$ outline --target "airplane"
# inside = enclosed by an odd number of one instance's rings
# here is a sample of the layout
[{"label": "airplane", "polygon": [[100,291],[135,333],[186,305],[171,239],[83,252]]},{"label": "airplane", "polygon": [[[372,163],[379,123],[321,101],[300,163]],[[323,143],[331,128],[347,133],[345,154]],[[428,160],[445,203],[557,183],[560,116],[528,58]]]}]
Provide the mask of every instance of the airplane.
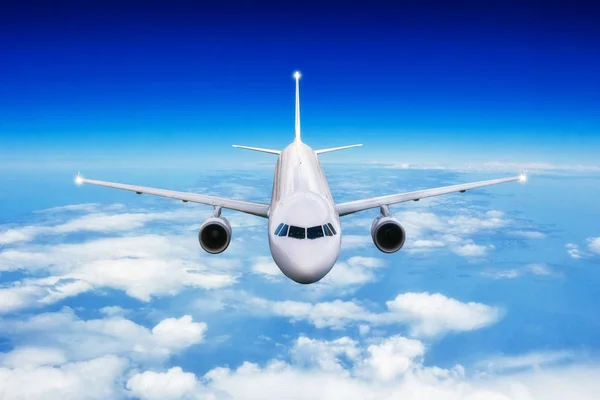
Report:
[{"label": "airplane", "polygon": [[271,203],[262,203],[147,187],[88,179],[78,174],[75,180],[77,184],[85,183],[174,199],[213,206],[214,212],[200,227],[198,235],[200,245],[208,254],[219,254],[227,249],[231,241],[232,231],[230,223],[222,214],[222,209],[239,211],[268,219],[268,243],[273,260],[285,276],[300,284],[310,284],[319,281],[329,273],[340,255],[342,232],[340,218],[367,209],[380,209],[371,226],[371,235],[375,246],[384,253],[395,253],[403,247],[406,239],[405,229],[389,210],[390,205],[436,196],[514,181],[525,182],[527,177],[523,171],[517,176],[381,196],[339,203],[334,202],[318,156],[327,153],[362,146],[358,144],[314,150],[301,140],[299,87],[300,71],[293,74],[295,81],[295,138],[283,151],[239,145],[233,147],[277,155],[277,161],[275,167]]}]

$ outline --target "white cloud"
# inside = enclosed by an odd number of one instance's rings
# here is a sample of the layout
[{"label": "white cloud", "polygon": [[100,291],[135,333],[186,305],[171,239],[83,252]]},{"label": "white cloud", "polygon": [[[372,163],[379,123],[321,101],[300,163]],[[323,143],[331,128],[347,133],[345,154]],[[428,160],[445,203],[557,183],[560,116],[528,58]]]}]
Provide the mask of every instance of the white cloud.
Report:
[{"label": "white cloud", "polygon": [[[385,264],[384,261],[378,258],[359,256],[353,256],[344,261],[338,261],[332,270],[319,282],[310,286],[308,290],[313,293],[326,293],[336,289],[338,294],[347,292],[339,292],[343,287],[355,287],[376,280],[374,270],[381,267]],[[253,272],[267,277],[267,279],[279,281],[285,277],[279,269],[270,256],[261,256],[255,257],[251,268]],[[347,288],[349,291],[353,288]]]},{"label": "white cloud", "polygon": [[384,168],[399,169],[407,169],[430,170],[444,170],[449,167],[439,165],[431,164],[427,165],[423,164],[418,165],[404,162],[397,162],[375,161],[371,161],[363,163],[366,164],[380,166]]},{"label": "white cloud", "polygon": [[[260,187],[248,185],[244,185],[236,182],[227,181],[229,182],[219,182],[215,184],[211,185],[210,193],[218,193],[219,195],[238,199],[242,199],[246,200],[254,196],[259,196],[264,194],[264,190]],[[203,187],[194,189],[199,193],[208,193],[206,187]]]},{"label": "white cloud", "polygon": [[[510,225],[511,221],[505,218],[505,214],[497,210],[491,210],[484,213],[478,213],[467,210],[460,210],[460,213],[442,218],[430,212],[408,211],[396,213],[397,218],[406,230],[407,238],[403,251],[410,253],[424,253],[447,247],[460,256],[465,257],[482,257],[495,247],[491,245],[484,246],[473,243],[469,236],[484,231],[490,231],[494,232]],[[342,240],[342,249],[355,249],[373,246],[372,237],[365,235],[343,235]],[[344,224],[345,227],[368,227],[373,219],[359,218]],[[526,232],[527,235],[533,235],[533,232]]]},{"label": "white cloud", "polygon": [[369,356],[364,362],[368,367],[368,373],[372,373],[376,379],[386,381],[392,380],[406,373],[410,367],[414,365],[414,358],[424,355],[425,347],[420,341],[399,336],[393,336],[385,340],[379,344],[372,344],[367,349]]},{"label": "white cloud", "polygon": [[101,308],[99,311],[103,314],[109,317],[118,316],[123,316],[127,315],[130,311],[130,310],[123,309],[122,307],[118,306],[108,306]]},{"label": "white cloud", "polygon": [[[320,340],[301,336],[295,340],[288,353],[290,361],[286,362],[279,356],[268,361],[263,366],[245,361],[235,369],[223,367],[214,368],[199,378],[179,367],[173,367],[163,372],[148,370],[142,372],[130,369],[131,365],[127,360],[113,355],[104,356],[85,361],[64,363],[55,367],[18,363],[13,368],[0,367],[0,398],[35,398],[63,399],[75,392],[79,397],[97,399],[120,398],[127,395],[145,400],[160,399],[190,399],[194,398],[219,399],[233,398],[243,400],[270,398],[290,398],[291,393],[296,400],[323,398],[366,399],[388,399],[393,398],[412,399],[433,398],[441,400],[459,400],[491,399],[506,400],[531,399],[560,400],[573,397],[574,392],[578,400],[593,400],[600,389],[600,383],[597,379],[600,369],[594,365],[573,364],[577,359],[574,353],[566,351],[540,352],[492,357],[476,363],[476,369],[469,373],[462,365],[446,368],[424,365],[425,347],[422,342],[396,335],[361,343],[345,336],[330,340]],[[43,362],[55,356],[39,358]]]},{"label": "white cloud", "polygon": [[140,361],[162,360],[192,345],[202,343],[207,328],[205,322],[194,322],[190,316],[184,316],[178,319],[168,318],[160,322],[151,330],[123,317],[112,317],[101,319],[83,320],[78,318],[71,309],[65,308],[59,312],[39,314],[24,320],[13,320],[5,319],[0,327],[0,333],[11,338],[18,345],[25,342],[27,347],[42,348],[59,348],[69,360],[82,361],[109,354],[124,356]]},{"label": "white cloud", "polygon": [[32,366],[41,366],[45,365],[54,366],[63,364],[67,362],[67,360],[63,352],[59,349],[48,347],[34,347],[26,346],[17,348],[8,353],[4,354],[0,353],[0,365],[13,368]]},{"label": "white cloud", "polygon": [[335,300],[331,302],[309,303],[293,301],[272,301],[256,298],[249,299],[246,303],[248,307],[255,311],[259,309],[278,316],[287,317],[294,321],[305,320],[318,328],[341,329],[350,324],[359,323],[368,323],[374,325],[381,325],[404,324],[409,326],[412,335],[425,337],[441,335],[445,333],[475,330],[492,324],[499,320],[502,315],[501,311],[494,307],[474,302],[464,303],[440,294],[418,293],[405,293],[386,303],[387,310],[379,313],[370,311],[358,302]]},{"label": "white cloud", "polygon": [[[540,353],[537,361],[530,355],[522,355],[522,360],[512,361],[496,359],[494,366],[509,373],[496,375],[488,362],[483,365],[489,371],[484,374],[468,374],[464,366],[456,365],[451,368],[429,367],[422,364],[425,348],[421,342],[399,336],[379,339],[365,347],[346,337],[325,341],[300,337],[291,348],[292,363],[287,363],[279,358],[270,360],[263,366],[247,362],[234,369],[219,367],[207,372],[201,379],[202,385],[197,385],[196,394],[203,398],[233,398],[243,400],[270,398],[292,398],[297,400],[321,398],[366,399],[406,399],[473,400],[484,399],[504,400],[533,399],[556,400],[572,397],[575,392],[578,400],[593,400],[600,389],[600,382],[596,378],[600,370],[597,366],[570,366],[541,370],[530,367],[554,364],[551,360],[563,357],[558,355]],[[512,364],[522,367],[520,372],[513,372]]]},{"label": "white cloud", "polygon": [[319,283],[314,286],[314,290],[337,290],[341,287],[347,286],[360,285],[377,280],[373,270],[386,265],[382,259],[370,257],[356,256],[348,259],[342,262],[338,262],[330,272]]},{"label": "white cloud", "polygon": [[381,267],[385,265],[385,261],[381,259],[377,258],[360,256],[356,256],[349,258],[346,262],[350,267],[371,268],[377,268]]},{"label": "white cloud", "polygon": [[496,210],[491,210],[486,213],[489,217],[496,218],[500,218],[504,216],[504,214],[502,211]]},{"label": "white cloud", "polygon": [[328,327],[336,329],[340,329],[352,321],[368,321],[372,314],[361,306],[353,302],[348,302],[337,300],[313,304],[304,302],[292,301],[271,301],[257,298],[253,298],[247,305],[253,308],[254,312],[258,308],[272,314],[284,317],[289,317],[292,321],[307,320],[312,324],[318,328]]},{"label": "white cloud", "polygon": [[365,217],[360,215],[352,214],[341,219],[342,228],[344,231],[349,228],[362,228],[370,232],[370,228],[374,220],[374,217]]},{"label": "white cloud", "polygon": [[576,259],[580,259],[586,256],[583,252],[582,252],[577,244],[569,243],[564,246],[568,249],[567,250],[568,254],[573,258]]},{"label": "white cloud", "polygon": [[369,334],[370,330],[371,330],[369,325],[365,324],[361,324],[360,326],[359,324],[359,333],[361,336],[365,336]]},{"label": "white cloud", "polygon": [[79,362],[66,363],[58,367],[44,366],[33,366],[29,365],[15,368],[6,368],[0,367],[0,399],[29,399],[60,400],[70,398],[103,399],[119,398],[122,391],[119,381],[128,364],[126,360],[111,355],[107,355],[90,360]]},{"label": "white cloud", "polygon": [[460,210],[459,213],[443,218],[429,212],[410,211],[398,213],[397,217],[406,229],[407,239],[405,246],[405,250],[410,253],[424,253],[447,247],[456,254],[463,257],[485,257],[490,250],[494,249],[494,245],[477,245],[469,237],[474,234],[484,231],[495,232],[510,225],[511,221],[505,218],[503,211],[491,210],[484,213],[478,213],[468,210]]},{"label": "white cloud", "polygon": [[521,273],[518,269],[510,269],[506,270],[493,270],[485,271],[481,272],[481,275],[484,276],[494,279],[513,279],[518,277],[522,274]]},{"label": "white cloud", "polygon": [[322,371],[343,371],[344,367],[340,360],[340,356],[344,356],[356,362],[360,354],[357,341],[346,337],[339,338],[331,341],[324,341],[316,340],[301,336],[296,341],[291,351],[291,355],[295,362],[300,365],[317,368]]},{"label": "white cloud", "polygon": [[433,294],[425,293],[407,293],[398,296],[393,300],[386,303],[390,312],[411,324],[411,333],[416,336],[433,336],[448,332],[470,331],[484,327],[496,322],[502,316],[498,309],[479,303],[472,302],[464,303],[437,293]]},{"label": "white cloud", "polygon": [[273,260],[271,256],[261,256],[255,258],[251,268],[253,272],[266,276],[270,279],[277,279],[282,277],[283,275]]},{"label": "white cloud", "polygon": [[135,396],[143,400],[162,400],[191,398],[198,383],[194,373],[185,372],[179,367],[174,367],[163,373],[159,373],[152,371],[147,371],[136,374],[129,379],[126,384],[127,389]]},{"label": "white cloud", "polygon": [[455,217],[452,217],[447,221],[453,233],[462,234],[472,234],[482,230],[495,230],[505,226],[509,223],[506,220],[502,219],[503,213],[499,211],[492,210],[487,212],[485,217],[481,218],[467,215],[459,215]]},{"label": "white cloud", "polygon": [[180,236],[163,236],[148,234],[146,235],[98,239],[82,243],[51,246],[28,246],[22,249],[11,249],[0,253],[0,270],[24,269],[49,272],[50,276],[45,278],[27,279],[4,288],[0,289],[0,312],[14,311],[29,306],[48,304],[97,288],[108,287],[125,291],[128,295],[143,301],[149,301],[152,296],[174,295],[186,287],[195,287],[205,289],[219,288],[233,284],[237,279],[224,268],[220,268],[225,273],[219,273],[219,268],[210,268],[199,262],[197,244],[194,237]]},{"label": "white cloud", "polygon": [[477,366],[495,372],[510,370],[516,370],[534,368],[538,368],[567,361],[571,361],[577,358],[573,352],[567,351],[553,351],[549,352],[534,352],[523,354],[508,356],[504,355],[494,357],[478,362]]},{"label": "white cloud", "polygon": [[[164,221],[185,221],[199,219],[206,216],[206,211],[189,208],[181,208],[175,211],[155,212],[121,213],[92,212],[92,213],[74,218],[66,222],[52,225],[33,225],[16,228],[7,229],[0,232],[0,243],[5,245],[20,242],[30,241],[41,235],[56,235],[87,231],[92,232],[104,232],[108,233],[117,232],[125,232],[140,228],[149,222]],[[80,209],[89,209],[88,205]],[[78,205],[73,205],[72,209],[78,207]],[[66,207],[62,207],[63,212]]]},{"label": "white cloud", "polygon": [[588,257],[595,255],[600,255],[600,237],[591,237],[587,239],[587,250],[590,252],[583,251],[579,245],[572,243],[567,243],[565,246],[569,255],[575,259],[580,259]]},{"label": "white cloud", "polygon": [[533,163],[497,162],[496,161],[483,163],[482,167],[476,169],[512,172],[523,170],[530,172],[534,172],[538,173],[543,172],[556,172],[560,171],[567,172],[600,172],[600,166],[586,165],[562,165],[546,163]]},{"label": "white cloud", "polygon": [[4,231],[0,231],[0,245],[5,245],[10,244],[16,242],[24,241],[28,241],[33,239],[37,233],[36,227],[24,227],[22,228],[17,228],[5,229]]},{"label": "white cloud", "polygon": [[414,164],[380,161],[365,162],[365,164],[380,165],[385,168],[403,169],[446,170],[461,172],[502,172],[517,175],[519,171],[524,170],[529,174],[555,174],[578,173],[591,173],[600,172],[600,166],[575,164],[556,164],[541,162],[513,162],[493,161],[482,163],[457,164],[439,165],[434,164],[412,165]]},{"label": "white cloud", "polygon": [[123,290],[130,296],[143,301],[150,301],[151,296],[170,295],[176,294],[186,286],[207,289],[219,288],[233,284],[236,280],[231,276],[224,274],[215,274],[207,272],[205,267],[199,264],[189,263],[184,260],[144,259],[130,259],[124,258],[116,260],[99,260],[91,262],[69,276],[87,281],[98,287],[109,287]]},{"label": "white cloud", "polygon": [[116,203],[116,204],[105,205],[98,203],[84,203],[82,204],[73,204],[62,206],[53,207],[36,211],[36,213],[45,213],[43,214],[51,213],[74,212],[85,212],[90,213],[95,212],[101,209],[119,210],[125,207],[124,205]]},{"label": "white cloud", "polygon": [[92,286],[88,283],[84,281],[57,277],[51,277],[39,279],[29,279],[16,283],[12,286],[7,288],[0,288],[0,314],[17,310],[27,307],[33,304],[43,305],[53,303],[67,297],[73,296],[86,291],[91,290]]},{"label": "white cloud", "polygon": [[494,249],[493,245],[484,246],[482,245],[478,245],[474,243],[469,243],[453,247],[453,252],[460,256],[467,257],[481,257],[485,256],[490,249]]},{"label": "white cloud", "polygon": [[588,246],[589,250],[593,252],[593,253],[600,254],[600,237],[595,237],[597,238],[589,238],[588,241]]},{"label": "white cloud", "polygon": [[360,379],[345,373],[323,372],[313,369],[306,370],[280,362],[275,361],[262,367],[256,364],[246,363],[234,370],[226,368],[212,370],[205,375],[206,385],[201,393],[209,393],[220,398],[232,398],[242,400],[270,398],[290,398],[290,387],[294,388],[293,399],[297,400],[322,398],[355,400],[402,399],[412,400],[425,399],[448,400],[512,400],[529,399],[562,400],[577,394],[577,400],[595,400],[600,386],[596,377],[600,371],[598,367],[582,368],[578,367],[544,371],[536,373],[529,372],[502,377],[493,377],[484,380],[470,379],[462,376],[464,370],[459,365],[451,369],[431,368],[422,368],[407,373],[395,381],[386,384],[376,381]]},{"label": "white cloud", "polygon": [[371,236],[361,235],[343,235],[342,238],[341,249],[355,249],[367,247],[373,245],[373,242]]},{"label": "white cloud", "polygon": [[446,243],[442,241],[438,240],[432,240],[420,239],[418,240],[410,241],[405,245],[406,249],[404,250],[410,253],[414,253],[427,252],[433,249],[445,247]]},{"label": "white cloud", "polygon": [[509,234],[515,236],[521,237],[529,239],[542,239],[546,237],[546,234],[537,231],[517,230],[513,231],[510,231]]},{"label": "white cloud", "polygon": [[152,329],[152,335],[159,344],[171,349],[182,348],[201,342],[207,329],[207,325],[203,322],[199,323],[193,322],[191,315],[186,315],[178,319],[174,318],[168,318],[163,320]]},{"label": "white cloud", "polygon": [[497,270],[491,269],[486,271],[482,271],[480,275],[490,278],[495,279],[514,279],[525,274],[530,274],[544,276],[555,275],[551,268],[547,265],[543,263],[535,263],[526,265],[521,269],[517,269],[515,268],[511,269]]},{"label": "white cloud", "polygon": [[530,264],[526,266],[527,271],[535,275],[552,275],[552,271],[551,270],[546,264],[540,263],[536,263],[534,264]]},{"label": "white cloud", "polygon": [[438,232],[445,232],[448,230],[446,222],[436,215],[430,212],[406,211],[397,214],[397,217],[400,222],[405,228],[407,236],[407,239],[416,238],[420,238],[425,233],[429,231]]}]

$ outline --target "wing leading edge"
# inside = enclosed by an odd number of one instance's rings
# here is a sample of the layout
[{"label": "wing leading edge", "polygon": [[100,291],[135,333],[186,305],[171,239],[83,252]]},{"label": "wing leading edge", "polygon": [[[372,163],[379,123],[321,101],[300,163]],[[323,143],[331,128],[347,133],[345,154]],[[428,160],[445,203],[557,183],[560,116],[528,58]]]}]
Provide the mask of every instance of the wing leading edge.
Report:
[{"label": "wing leading edge", "polygon": [[416,191],[389,195],[341,203],[335,206],[336,210],[340,216],[351,214],[360,211],[373,208],[395,204],[413,200],[417,201],[422,198],[426,198],[456,192],[460,192],[472,189],[477,188],[515,181],[526,182],[526,175],[522,172],[519,176],[513,177],[496,179],[470,183]]},{"label": "wing leading edge", "polygon": [[220,207],[258,216],[268,218],[269,204],[246,201],[185,192],[181,192],[169,190],[152,188],[148,187],[125,184],[103,181],[88,179],[82,177],[78,174],[75,183],[80,184],[84,183],[113,188],[135,192],[138,194],[147,194],[180,200],[184,202],[191,202]]}]

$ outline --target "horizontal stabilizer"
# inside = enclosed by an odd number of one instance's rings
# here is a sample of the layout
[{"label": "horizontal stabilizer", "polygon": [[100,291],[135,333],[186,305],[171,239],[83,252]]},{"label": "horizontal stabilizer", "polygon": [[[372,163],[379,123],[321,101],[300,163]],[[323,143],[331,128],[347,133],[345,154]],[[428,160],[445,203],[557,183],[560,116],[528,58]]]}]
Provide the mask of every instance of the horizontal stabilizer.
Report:
[{"label": "horizontal stabilizer", "polygon": [[250,150],[267,153],[279,155],[281,154],[281,151],[277,150],[268,149],[253,147],[237,145],[233,145],[233,147],[245,149]]},{"label": "horizontal stabilizer", "polygon": [[315,153],[318,154],[326,153],[335,151],[342,150],[355,147],[359,147],[363,145],[361,144],[353,144],[355,145],[351,145],[345,146],[332,148],[317,150],[316,149]]}]

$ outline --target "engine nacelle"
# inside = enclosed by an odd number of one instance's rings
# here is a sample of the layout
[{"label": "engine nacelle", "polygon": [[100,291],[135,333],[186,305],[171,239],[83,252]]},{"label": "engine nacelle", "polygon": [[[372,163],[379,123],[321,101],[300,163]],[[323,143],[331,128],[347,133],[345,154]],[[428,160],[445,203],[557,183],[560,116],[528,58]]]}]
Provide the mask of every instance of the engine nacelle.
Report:
[{"label": "engine nacelle", "polygon": [[384,216],[382,215],[374,220],[371,227],[371,233],[374,244],[381,251],[387,253],[392,253],[401,249],[405,243],[406,235],[404,228],[394,216]]},{"label": "engine nacelle", "polygon": [[207,219],[200,228],[198,237],[201,247],[207,252],[211,254],[216,254],[221,253],[227,249],[231,241],[232,231],[229,221],[223,217],[214,217],[214,216]]}]

